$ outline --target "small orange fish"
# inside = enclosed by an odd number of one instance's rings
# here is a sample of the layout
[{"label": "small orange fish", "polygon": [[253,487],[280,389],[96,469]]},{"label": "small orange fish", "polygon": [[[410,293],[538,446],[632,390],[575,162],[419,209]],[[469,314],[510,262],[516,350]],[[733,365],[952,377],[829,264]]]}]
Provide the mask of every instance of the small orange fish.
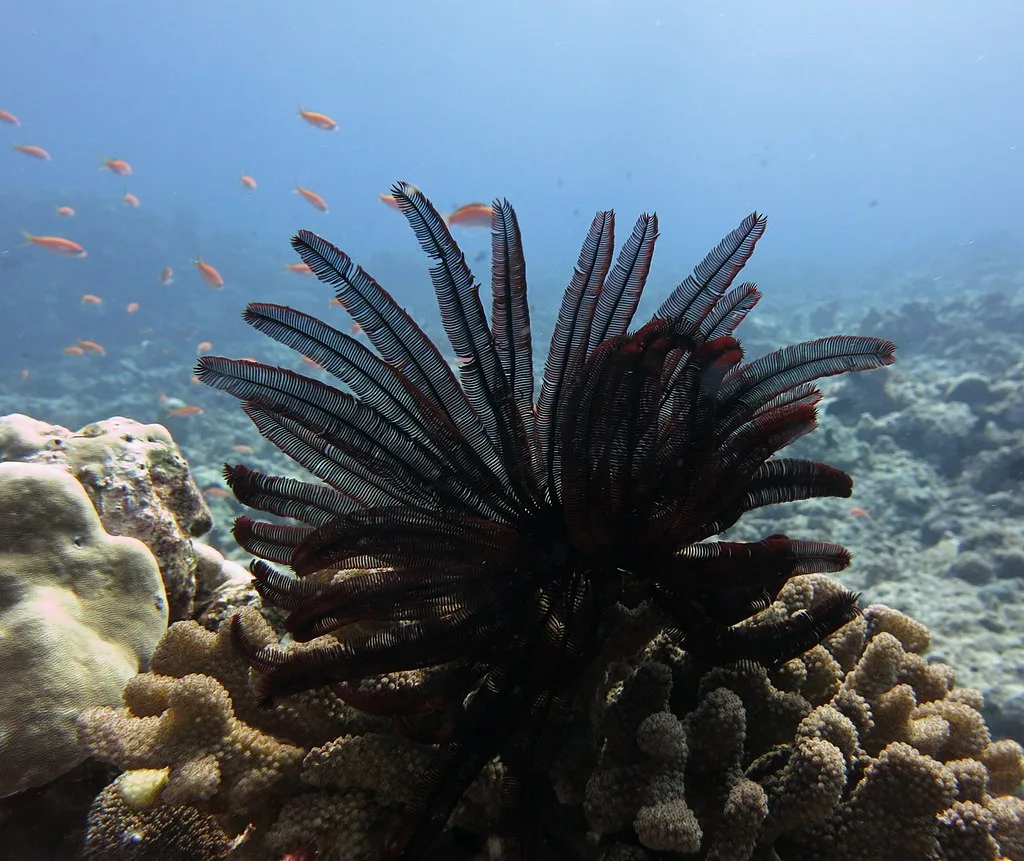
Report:
[{"label": "small orange fish", "polygon": [[490,205],[477,202],[459,207],[444,219],[449,226],[474,227],[490,227],[493,211]]},{"label": "small orange fish", "polygon": [[81,347],[76,345],[74,345],[63,348],[63,353],[70,355],[81,356],[85,354],[85,350]]},{"label": "small orange fish", "polygon": [[379,194],[378,199],[388,207],[396,211],[401,211],[399,203],[395,196],[391,194]]},{"label": "small orange fish", "polygon": [[224,281],[218,270],[208,263],[203,262],[201,258],[197,258],[194,262],[196,268],[207,285],[215,289],[221,289],[224,285]]},{"label": "small orange fish", "polygon": [[0,109],[0,121],[16,126],[20,126],[21,124],[18,118],[13,114],[8,111]]},{"label": "small orange fish", "polygon": [[207,341],[201,341],[197,346],[197,354],[205,353],[213,350],[213,346],[211,342]]},{"label": "small orange fish", "polygon": [[135,194],[129,192],[124,195],[123,200],[126,205],[133,208],[137,208],[141,206],[141,203],[139,199]]},{"label": "small orange fish", "polygon": [[21,369],[20,374],[20,379],[25,380],[29,378],[30,374],[30,370],[26,367]]},{"label": "small orange fish", "polygon": [[246,444],[238,444],[232,446],[233,450],[237,453],[242,454],[253,454],[255,449],[251,446]]},{"label": "small orange fish", "polygon": [[92,305],[102,305],[102,298],[96,295],[92,294],[84,294],[81,300],[83,304]]},{"label": "small orange fish", "polygon": [[88,256],[86,250],[79,244],[64,238],[52,236],[38,236],[22,231],[28,243],[38,246],[52,253],[81,258]]},{"label": "small orange fish", "polygon": [[215,499],[221,499],[229,497],[231,495],[226,489],[214,486],[203,490],[203,494],[208,498]]},{"label": "small orange fish", "polygon": [[105,158],[99,169],[106,169],[120,176],[130,176],[133,172],[132,166],[126,161],[122,159],[111,159]]},{"label": "small orange fish", "polygon": [[299,275],[304,275],[308,276],[313,274],[312,270],[309,265],[303,262],[298,263],[285,264],[285,268],[289,271]]},{"label": "small orange fish", "polygon": [[140,306],[138,302],[130,302],[126,307],[126,312],[129,314],[133,314],[138,311]]},{"label": "small orange fish", "polygon": [[56,215],[63,217],[74,217],[76,213],[72,207],[64,205],[56,208]]},{"label": "small orange fish", "polygon": [[869,517],[869,512],[865,509],[858,506],[854,506],[849,509],[849,514],[854,517]]},{"label": "small orange fish", "polygon": [[174,276],[173,269],[168,266],[163,269],[159,279],[161,284],[166,286],[172,284],[174,281]]},{"label": "small orange fish", "polygon": [[14,149],[33,158],[46,161],[50,161],[51,157],[47,150],[35,145],[15,145]]},{"label": "small orange fish", "polygon": [[97,342],[89,340],[80,340],[76,343],[79,347],[87,351],[103,356],[104,356],[108,353],[103,346]]},{"label": "small orange fish", "polygon": [[304,110],[300,106],[299,111],[299,116],[309,124],[319,129],[327,131],[338,131],[338,125],[331,117],[321,112]]},{"label": "small orange fish", "polygon": [[335,297],[329,300],[329,305],[332,307],[345,308],[344,303],[339,299]]},{"label": "small orange fish", "polygon": [[187,405],[181,407],[175,408],[168,411],[167,415],[171,417],[185,417],[189,416],[200,415],[204,412],[201,407],[193,405]]},{"label": "small orange fish", "polygon": [[240,178],[241,184],[246,188],[250,190],[257,190],[257,183],[255,179],[250,175],[242,174]]},{"label": "small orange fish", "polygon": [[319,370],[323,370],[323,366],[312,358],[305,356],[302,357],[302,362],[312,368]]},{"label": "small orange fish", "polygon": [[299,194],[315,208],[324,213],[328,212],[328,206],[323,197],[311,190],[298,185],[293,191],[293,193]]},{"label": "small orange fish", "polygon": [[350,329],[350,334],[354,337],[360,335],[364,331],[362,326],[357,322],[352,325]]}]

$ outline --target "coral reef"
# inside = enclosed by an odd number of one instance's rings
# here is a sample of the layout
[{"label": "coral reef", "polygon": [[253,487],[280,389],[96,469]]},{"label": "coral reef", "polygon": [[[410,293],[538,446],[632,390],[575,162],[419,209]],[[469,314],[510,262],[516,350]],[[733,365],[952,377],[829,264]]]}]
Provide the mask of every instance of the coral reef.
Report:
[{"label": "coral reef", "polygon": [[0,798],[39,786],[69,771],[87,757],[76,740],[74,717],[81,709],[119,703],[124,682],[148,666],[152,652],[167,625],[166,600],[157,563],[145,545],[136,539],[108,535],[83,486],[61,467],[36,463],[1,463],[0,468],[0,676],[4,681],[4,695],[0,700]]},{"label": "coral reef", "polygon": [[144,425],[121,416],[90,424],[75,432],[16,413],[0,418],[0,460],[61,465],[85,487],[108,533],[139,539],[149,547],[158,562],[164,582],[171,621],[192,617],[197,587],[196,572],[198,562],[192,539],[211,530],[211,514],[189,471],[187,463],[166,429],[160,425]]},{"label": "coral reef", "polygon": [[[598,697],[580,704],[550,775],[556,794],[544,824],[558,846],[551,858],[650,861],[680,853],[718,861],[825,858],[847,861],[900,859],[1024,859],[1024,801],[1012,794],[1024,778],[1024,753],[1014,741],[992,741],[978,710],[982,699],[975,690],[957,687],[952,668],[925,660],[930,634],[923,625],[889,607],[876,605],[800,657],[771,670],[752,662],[702,671],[666,637],[657,634],[638,657],[612,664]],[[319,850],[321,858],[376,860],[409,804],[415,779],[428,762],[429,748],[404,738],[387,722],[354,711],[326,691],[306,692],[262,711],[254,703],[244,662],[233,652],[227,632],[210,633],[191,621],[170,627],[153,658],[153,672],[136,677],[125,691],[126,707],[93,709],[80,719],[82,737],[93,754],[124,769],[168,768],[159,803],[191,806],[242,837],[238,858],[272,860],[287,852]],[[500,788],[504,768],[495,760],[466,793],[440,840],[448,858],[512,858],[517,838],[507,823]],[[793,578],[763,615],[763,621],[788,619],[839,586],[821,574]],[[246,624],[268,643],[275,635],[255,611],[247,610]],[[201,731],[186,719],[205,714]]]}]

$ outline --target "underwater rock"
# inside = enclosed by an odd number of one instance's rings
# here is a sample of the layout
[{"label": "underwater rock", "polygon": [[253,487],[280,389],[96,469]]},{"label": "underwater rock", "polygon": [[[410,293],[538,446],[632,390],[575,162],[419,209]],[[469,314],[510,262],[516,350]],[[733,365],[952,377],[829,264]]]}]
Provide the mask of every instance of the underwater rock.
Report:
[{"label": "underwater rock", "polygon": [[145,545],[136,539],[108,535],[82,485],[58,465],[2,463],[0,467],[0,676],[5,694],[0,699],[0,798],[46,784],[81,763],[87,755],[77,742],[74,720],[81,709],[119,704],[124,682],[149,666],[150,658],[167,625],[167,604],[157,563]]},{"label": "underwater rock", "polygon": [[960,471],[966,457],[978,449],[979,436],[975,431],[978,421],[967,404],[918,402],[877,419],[863,413],[857,425],[857,437],[863,441],[873,443],[886,435],[900,448],[931,464],[944,476],[956,476]]},{"label": "underwater rock", "polygon": [[979,374],[968,373],[963,374],[951,381],[946,393],[947,400],[953,402],[960,402],[972,406],[983,406],[998,400],[999,396],[991,387],[987,379]]},{"label": "underwater rock", "polygon": [[157,424],[146,425],[119,416],[88,425],[76,432],[16,413],[0,418],[0,460],[62,465],[87,491],[108,534],[138,538],[151,550],[159,565],[165,588],[171,622],[193,616],[198,558],[192,539],[210,531],[212,515],[190,474],[189,467],[166,428]]},{"label": "underwater rock", "polygon": [[890,389],[891,372],[880,373],[846,378],[836,383],[830,395],[827,407],[828,414],[845,424],[855,424],[862,414],[866,414],[875,417],[881,417],[900,409],[906,405],[905,401],[895,396]]},{"label": "underwater rock", "polygon": [[954,576],[976,585],[983,585],[995,579],[995,569],[989,558],[977,552],[967,551],[959,555],[949,568],[949,573]]}]

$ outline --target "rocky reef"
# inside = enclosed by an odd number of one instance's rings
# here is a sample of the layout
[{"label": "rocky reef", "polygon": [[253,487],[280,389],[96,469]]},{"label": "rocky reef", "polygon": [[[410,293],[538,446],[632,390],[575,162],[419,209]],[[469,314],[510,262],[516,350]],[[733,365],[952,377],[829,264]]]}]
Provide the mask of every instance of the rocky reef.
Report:
[{"label": "rocky reef", "polygon": [[[628,620],[626,641],[611,645],[602,673],[576,707],[569,735],[552,771],[546,828],[566,858],[636,861],[672,859],[1024,859],[1023,765],[1017,740],[1024,739],[1024,646],[1024,534],[1021,530],[1022,361],[1020,304],[1004,295],[953,293],[940,301],[869,313],[834,313],[844,327],[871,331],[905,344],[900,368],[827,386],[820,431],[797,443],[795,455],[829,458],[858,477],[854,499],[810,501],[797,509],[765,510],[731,532],[739,540],[777,528],[793,534],[824,534],[853,548],[856,560],[842,585],[865,592],[865,614],[798,659],[770,671],[752,663],[700,673],[643,618]],[[78,694],[62,729],[66,752],[48,758],[48,770],[0,805],[4,846],[19,857],[221,859],[378,858],[405,810],[430,748],[402,737],[389,722],[352,710],[326,690],[285,699],[271,709],[258,709],[247,669],[219,624],[239,608],[264,643],[280,640],[280,619],[261,605],[242,569],[198,538],[204,534],[231,555],[226,529],[233,502],[213,497],[216,526],[180,452],[162,427],[111,419],[75,433],[16,415],[0,421],[1,459],[57,467],[80,488],[75,516],[90,518],[99,547],[121,535],[140,539],[166,593],[171,624],[126,647],[133,626],[107,626],[119,662],[116,682],[98,698]],[[454,814],[434,857],[456,859],[510,858],[516,847],[503,813],[500,762],[484,770]],[[832,583],[814,576],[795,579],[764,614],[786,619]],[[246,436],[233,415],[213,429],[208,446],[222,453]],[[792,336],[790,321],[769,322],[751,337],[767,345]],[[121,604],[143,606],[145,593],[123,574]],[[6,677],[43,704],[38,683],[30,673]],[[212,454],[197,461],[201,487],[216,483]],[[60,652],[47,664],[33,646],[35,673],[53,677]],[[6,639],[0,642],[0,662],[24,667]],[[4,720],[13,727],[27,714],[20,704]],[[41,505],[35,522],[60,522]]]},{"label": "rocky reef", "polygon": [[[552,770],[547,828],[567,858],[620,859],[972,859],[1024,858],[1024,801],[1015,793],[1024,778],[1024,756],[1017,742],[993,739],[982,715],[982,694],[957,684],[954,668],[929,658],[928,628],[894,609],[874,603],[858,618],[801,657],[770,671],[752,663],[702,672],[658,633],[654,619],[624,616],[622,640],[609,645],[606,661],[576,708],[567,741]],[[164,610],[154,598],[165,585],[154,552],[139,540],[112,537],[83,486],[63,464],[4,464],[5,493],[22,519],[3,518],[21,536],[68,536],[67,547],[45,552],[51,564],[73,550],[81,567],[57,565],[74,588],[96,596],[105,582],[108,605],[98,615],[120,638],[121,669],[102,697],[74,697],[54,686],[76,718],[77,744],[32,799],[23,793],[7,800],[12,845],[39,847],[40,833],[24,828],[46,799],[79,784],[76,804],[62,808],[69,830],[79,836],[38,857],[110,859],[377,859],[400,820],[430,749],[401,735],[389,721],[351,709],[326,689],[287,698],[268,710],[257,706],[248,669],[221,623],[228,608],[245,606],[246,626],[267,644],[281,636],[255,607],[260,603],[237,567],[197,540],[177,551],[193,561],[193,619],[178,620],[164,631]],[[472,859],[511,857],[516,845],[503,816],[500,761],[482,772],[449,822],[436,857]],[[762,618],[784,620],[838,585],[824,575],[795,577]],[[37,697],[71,660],[57,653],[40,660],[41,647],[33,649],[36,675],[14,675],[16,690]],[[89,473],[93,487],[113,488],[126,457],[87,461],[106,465]],[[133,606],[150,610],[150,621],[129,625]],[[147,432],[162,445],[173,445],[165,432]],[[184,513],[172,504],[168,516],[177,523]],[[111,581],[91,580],[112,566]],[[78,676],[101,686],[87,667]],[[20,417],[0,423],[35,427]],[[177,486],[192,482],[185,467]],[[154,491],[147,504],[165,506]]]}]

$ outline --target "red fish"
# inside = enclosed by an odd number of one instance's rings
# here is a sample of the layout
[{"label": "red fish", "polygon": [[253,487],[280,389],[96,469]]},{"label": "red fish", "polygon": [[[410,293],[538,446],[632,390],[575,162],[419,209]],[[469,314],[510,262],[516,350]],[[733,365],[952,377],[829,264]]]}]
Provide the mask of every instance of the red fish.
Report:
[{"label": "red fish", "polygon": [[292,192],[300,195],[313,206],[320,211],[326,213],[329,211],[328,206],[323,197],[311,190],[298,185]]},{"label": "red fish", "polygon": [[13,114],[6,110],[0,109],[0,121],[17,126],[21,126],[19,119]]},{"label": "red fish", "polygon": [[120,176],[127,176],[132,175],[133,171],[132,166],[126,161],[122,159],[104,159],[100,169],[107,169]]},{"label": "red fish", "polygon": [[77,243],[61,237],[51,236],[38,236],[22,231],[28,243],[38,246],[54,254],[83,258],[87,256],[86,250]]},{"label": "red fish", "polygon": [[338,124],[329,116],[320,112],[304,110],[300,106],[299,113],[300,117],[309,124],[322,130],[331,131],[338,131]]},{"label": "red fish", "polygon": [[51,157],[48,151],[39,146],[31,145],[14,145],[14,149],[33,158],[46,161],[50,161]]},{"label": "red fish", "polygon": [[198,258],[194,262],[194,264],[201,275],[206,284],[215,289],[221,289],[224,285],[224,280],[216,268]]},{"label": "red fish", "polygon": [[460,207],[444,218],[449,226],[474,227],[490,227],[493,210],[489,205],[483,203],[475,202]]}]

